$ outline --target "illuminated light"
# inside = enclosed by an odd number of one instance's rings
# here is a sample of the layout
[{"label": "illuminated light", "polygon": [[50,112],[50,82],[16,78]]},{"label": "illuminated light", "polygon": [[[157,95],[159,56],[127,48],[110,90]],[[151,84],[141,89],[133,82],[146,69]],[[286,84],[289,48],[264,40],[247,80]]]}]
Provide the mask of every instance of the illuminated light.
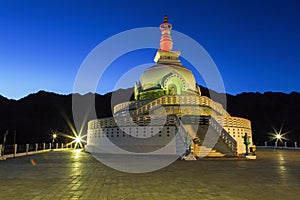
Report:
[{"label": "illuminated light", "polygon": [[77,143],[80,143],[81,141],[81,139],[78,135],[75,139],[76,144]]},{"label": "illuminated light", "polygon": [[273,132],[270,135],[271,140],[276,140],[275,143],[277,146],[278,141],[282,143],[284,139],[285,140],[289,140],[284,136],[290,132],[288,131],[289,132],[284,132],[283,134],[283,124],[282,124],[279,131],[277,131],[273,126],[272,128]]},{"label": "illuminated light", "polygon": [[84,118],[84,122],[80,128],[79,133],[76,131],[73,125],[66,115],[63,112],[62,115],[71,131],[73,135],[73,136],[68,134],[62,133],[59,134],[67,138],[73,139],[73,141],[67,144],[67,146],[72,145],[74,142],[75,144],[74,149],[76,149],[78,145],[80,148],[84,148],[83,143],[86,143],[86,140],[83,139],[86,137],[86,134],[83,135],[82,132],[83,132],[84,124],[87,120],[88,113],[85,114]]},{"label": "illuminated light", "polygon": [[51,131],[52,136],[51,134],[52,142],[53,144],[55,141],[58,137],[58,133],[55,131]]},{"label": "illuminated light", "polygon": [[85,135],[80,135],[75,132],[73,132],[74,136],[69,135],[62,133],[62,135],[68,138],[70,138],[74,140],[66,145],[70,145],[74,143],[75,143],[75,145],[74,149],[76,149],[79,145],[81,149],[82,147],[83,149],[83,143],[86,143],[86,140],[82,139],[87,136]]},{"label": "illuminated light", "polygon": [[282,139],[282,136],[280,134],[276,134],[275,136],[277,140],[278,138],[278,140]]}]

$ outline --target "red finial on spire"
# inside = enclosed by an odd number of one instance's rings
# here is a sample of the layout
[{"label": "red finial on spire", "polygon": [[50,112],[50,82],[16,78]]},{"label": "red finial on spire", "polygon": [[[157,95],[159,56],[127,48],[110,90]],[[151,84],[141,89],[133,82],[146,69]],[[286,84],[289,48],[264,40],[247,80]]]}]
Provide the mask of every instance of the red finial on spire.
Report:
[{"label": "red finial on spire", "polygon": [[164,17],[164,23],[168,23],[168,16],[166,14]]}]

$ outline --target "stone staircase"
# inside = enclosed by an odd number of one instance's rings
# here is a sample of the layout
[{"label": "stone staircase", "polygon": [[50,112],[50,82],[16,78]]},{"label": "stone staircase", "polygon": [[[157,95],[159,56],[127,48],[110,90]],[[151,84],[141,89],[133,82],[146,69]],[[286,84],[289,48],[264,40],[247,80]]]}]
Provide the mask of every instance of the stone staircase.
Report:
[{"label": "stone staircase", "polygon": [[[199,134],[198,132],[198,128],[202,130],[202,132],[206,132],[207,130],[208,125],[202,125],[206,123],[203,123],[201,126],[204,126],[199,128],[199,126],[183,124],[181,120],[175,115],[174,116],[177,122],[177,128],[181,128],[181,130],[177,131],[180,133],[176,136],[178,136],[181,138],[181,142],[186,142],[187,137],[191,139],[190,140],[185,148],[188,148],[188,145],[191,144],[191,156],[194,157],[224,157],[225,155],[226,154],[222,153],[216,149],[210,148],[206,146],[203,145],[203,139],[202,139],[197,136],[204,134]],[[219,142],[219,139],[215,137],[215,141],[217,139]],[[218,141],[216,145],[218,145],[219,147]]]},{"label": "stone staircase", "polygon": [[190,116],[187,116],[182,119],[184,127],[187,132],[189,136],[193,138],[192,147],[194,156],[199,157],[229,157],[236,156],[236,143],[234,139],[210,116],[198,116],[194,118]]}]

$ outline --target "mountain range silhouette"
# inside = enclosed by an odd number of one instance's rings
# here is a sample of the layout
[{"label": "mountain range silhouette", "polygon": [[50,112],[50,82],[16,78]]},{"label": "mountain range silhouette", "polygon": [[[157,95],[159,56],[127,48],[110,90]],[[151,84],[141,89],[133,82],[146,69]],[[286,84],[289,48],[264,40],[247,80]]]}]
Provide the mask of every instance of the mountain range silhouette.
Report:
[{"label": "mountain range silhouette", "polygon": [[[74,125],[72,114],[72,95],[76,95],[83,100],[89,96],[94,94],[90,93],[83,95],[76,94],[62,95],[44,91],[40,91],[34,94],[31,94],[19,100],[14,100],[8,99],[0,95],[0,143],[2,143],[5,130],[9,131],[7,138],[6,144],[13,144],[14,132],[16,132],[16,141],[18,144],[52,142],[52,133],[57,132],[59,136],[56,142],[69,142],[72,140],[63,136],[61,133],[73,136],[72,130],[69,124]],[[277,92],[267,92],[263,93],[243,93],[235,95],[226,94],[227,100],[227,111],[233,116],[245,118],[251,121],[253,136],[253,142],[257,145],[264,145],[265,141],[271,141],[270,134],[275,131],[286,133],[287,143],[291,146],[295,141],[300,142],[300,93],[294,92],[288,94]],[[112,116],[111,101],[112,92],[104,95],[95,94],[95,104],[96,113],[98,118]],[[117,98],[117,104],[128,100],[124,97],[133,95],[133,87],[126,89],[119,89],[113,93]],[[217,96],[222,95],[201,86],[202,95],[209,96],[209,92],[213,93]],[[86,132],[87,122],[85,125],[82,133]],[[88,114],[87,121],[93,119]]]}]

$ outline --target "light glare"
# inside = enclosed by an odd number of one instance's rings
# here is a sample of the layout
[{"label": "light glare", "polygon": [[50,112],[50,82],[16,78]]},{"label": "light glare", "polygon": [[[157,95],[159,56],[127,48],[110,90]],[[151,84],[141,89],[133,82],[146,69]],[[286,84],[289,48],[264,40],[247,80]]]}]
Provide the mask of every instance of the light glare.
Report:
[{"label": "light glare", "polygon": [[276,139],[280,140],[282,137],[280,134],[277,134],[275,135]]},{"label": "light glare", "polygon": [[289,140],[284,136],[289,133],[289,131],[285,132],[283,132],[283,125],[285,124],[282,124],[279,131],[277,131],[273,126],[272,128],[273,132],[271,133],[270,134],[270,138],[271,140],[276,140],[275,142],[277,146],[277,143],[278,141],[282,143],[284,139],[285,140]]},{"label": "light glare", "polygon": [[81,142],[81,137],[77,136],[75,139],[75,141],[77,144]]},{"label": "light glare", "polygon": [[73,145],[71,144],[75,143],[74,149],[75,149],[79,146],[81,148],[85,147],[84,146],[83,143],[86,143],[86,140],[84,139],[86,136],[86,134],[82,134],[84,125],[83,123],[81,127],[80,128],[79,133],[77,133],[74,127],[71,122],[65,114],[63,112],[63,117],[66,121],[68,126],[73,134],[73,136],[63,133],[61,133],[59,134],[65,137],[73,139],[70,143],[66,144],[69,145]]}]

